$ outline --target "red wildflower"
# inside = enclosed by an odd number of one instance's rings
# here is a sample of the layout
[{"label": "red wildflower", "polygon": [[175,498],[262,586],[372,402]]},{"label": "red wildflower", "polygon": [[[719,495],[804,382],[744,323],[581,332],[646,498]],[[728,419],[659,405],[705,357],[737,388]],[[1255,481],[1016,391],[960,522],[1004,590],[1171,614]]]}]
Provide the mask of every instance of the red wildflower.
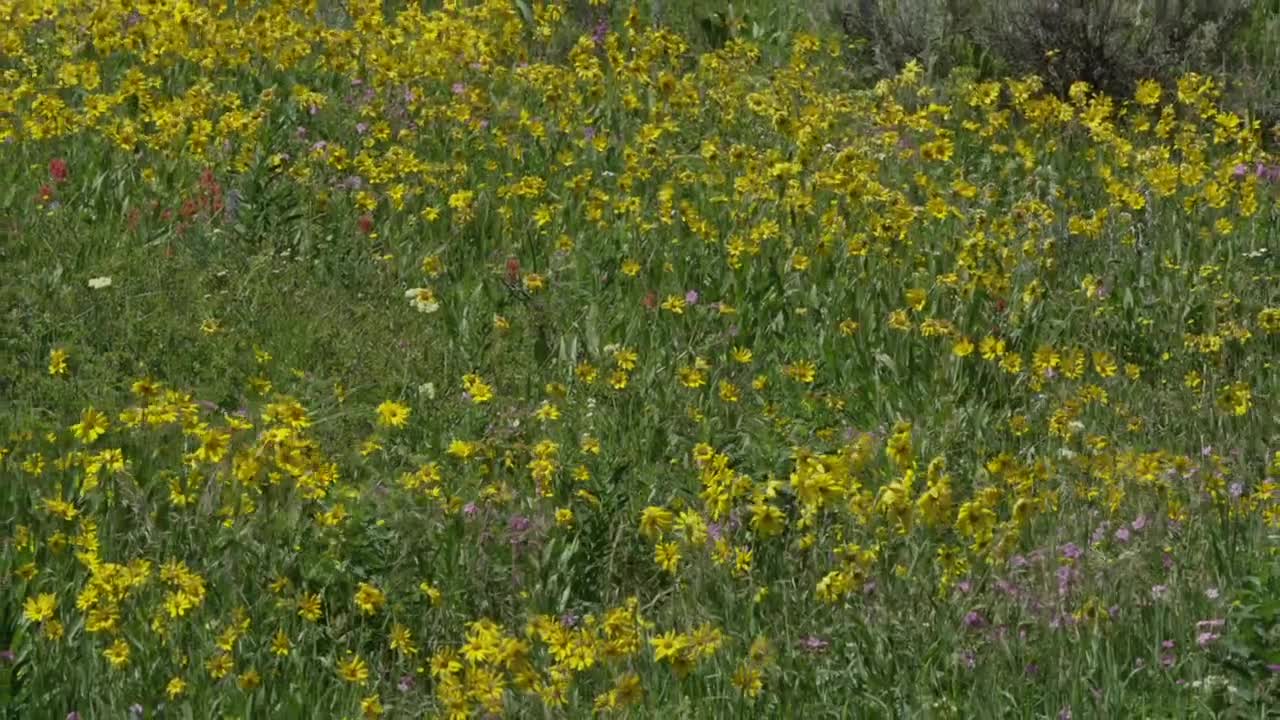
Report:
[{"label": "red wildflower", "polygon": [[49,161],[48,169],[50,177],[55,183],[60,183],[66,181],[69,176],[69,168],[67,162],[61,158],[55,158]]},{"label": "red wildflower", "polygon": [[520,273],[520,263],[518,259],[513,257],[507,259],[506,264],[506,282],[509,284],[514,284],[519,281]]},{"label": "red wildflower", "polygon": [[357,225],[359,229],[363,234],[368,235],[372,233],[374,228],[374,222],[373,217],[369,214],[362,214],[357,220]]}]

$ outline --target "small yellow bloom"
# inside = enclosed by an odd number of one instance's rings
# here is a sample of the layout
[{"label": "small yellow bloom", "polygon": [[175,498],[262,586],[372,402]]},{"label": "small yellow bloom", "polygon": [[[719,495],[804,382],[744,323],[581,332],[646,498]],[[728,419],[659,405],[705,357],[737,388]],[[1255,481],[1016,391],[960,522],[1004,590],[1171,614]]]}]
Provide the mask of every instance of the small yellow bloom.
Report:
[{"label": "small yellow bloom", "polygon": [[377,422],[381,427],[398,428],[402,428],[406,426],[411,410],[408,406],[400,403],[388,400],[380,403],[377,409]]},{"label": "small yellow bloom", "polygon": [[1161,87],[1159,81],[1147,79],[1139,82],[1135,94],[1135,100],[1139,105],[1146,106],[1152,106],[1158,104],[1161,98]]},{"label": "small yellow bloom", "polygon": [[289,638],[285,633],[283,629],[278,629],[274,636],[271,645],[271,651],[275,656],[284,657],[290,654],[292,647],[292,643]]},{"label": "small yellow bloom", "polygon": [[56,610],[57,598],[53,593],[43,593],[35,597],[27,598],[24,604],[24,620],[33,623],[39,623],[51,618]]},{"label": "small yellow bloom", "polygon": [[574,524],[574,514],[572,508],[558,508],[555,513],[555,520],[558,527],[565,528],[571,528]]},{"label": "small yellow bloom", "polygon": [[103,656],[108,660],[112,668],[119,669],[127,665],[130,655],[130,648],[126,641],[118,638],[114,643],[103,652]]},{"label": "small yellow bloom", "polygon": [[48,368],[49,375],[55,377],[68,375],[68,365],[69,353],[65,350],[61,348],[54,348],[50,353]]},{"label": "small yellow bloom", "polygon": [[318,620],[322,613],[320,594],[303,594],[298,601],[298,615],[309,622],[314,622]]},{"label": "small yellow bloom", "polygon": [[661,569],[671,574],[676,574],[681,558],[681,554],[678,545],[673,542],[659,543],[655,548],[655,561]]},{"label": "small yellow bloom", "polygon": [[347,659],[338,664],[338,674],[341,679],[349,683],[362,685],[368,680],[369,674],[369,669],[367,664],[359,655],[351,654]]},{"label": "small yellow bloom", "polygon": [[354,601],[358,608],[365,614],[374,614],[382,607],[386,600],[385,594],[375,586],[365,582],[361,582],[358,586]]},{"label": "small yellow bloom", "polygon": [[661,305],[662,309],[677,315],[682,315],[686,307],[686,301],[684,297],[672,294],[667,296]]}]

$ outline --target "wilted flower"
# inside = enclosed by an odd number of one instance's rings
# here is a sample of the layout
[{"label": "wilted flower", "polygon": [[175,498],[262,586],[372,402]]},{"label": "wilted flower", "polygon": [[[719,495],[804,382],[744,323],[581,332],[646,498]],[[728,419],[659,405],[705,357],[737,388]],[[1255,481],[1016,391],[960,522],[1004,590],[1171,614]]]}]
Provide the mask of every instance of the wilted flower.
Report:
[{"label": "wilted flower", "polygon": [[810,652],[822,652],[829,646],[829,642],[826,640],[814,635],[810,635],[801,640],[802,648]]},{"label": "wilted flower", "polygon": [[429,314],[437,312],[440,307],[439,303],[433,291],[429,288],[412,288],[404,292],[405,298],[409,300],[412,307],[420,312]]}]

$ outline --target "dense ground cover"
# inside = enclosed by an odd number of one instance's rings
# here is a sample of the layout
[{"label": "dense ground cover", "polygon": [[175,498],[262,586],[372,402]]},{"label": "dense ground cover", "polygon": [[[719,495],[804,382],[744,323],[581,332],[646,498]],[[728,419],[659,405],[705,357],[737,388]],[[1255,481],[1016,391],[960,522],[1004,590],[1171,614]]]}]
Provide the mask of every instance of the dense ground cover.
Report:
[{"label": "dense ground cover", "polygon": [[0,35],[0,473],[3,708],[17,718],[184,717],[1264,717],[1276,700],[1280,416],[1280,170],[1261,150],[1265,127],[1220,105],[1220,84],[1205,75],[1140,84],[1133,98],[1104,96],[1081,83],[1058,99],[1034,77],[927,83],[915,64],[867,89],[854,86],[838,40],[797,35],[771,63],[743,40],[702,55],[634,9],[596,7],[599,23],[580,34],[556,5],[493,0],[385,15],[376,1],[323,10],[310,3],[6,3]]}]

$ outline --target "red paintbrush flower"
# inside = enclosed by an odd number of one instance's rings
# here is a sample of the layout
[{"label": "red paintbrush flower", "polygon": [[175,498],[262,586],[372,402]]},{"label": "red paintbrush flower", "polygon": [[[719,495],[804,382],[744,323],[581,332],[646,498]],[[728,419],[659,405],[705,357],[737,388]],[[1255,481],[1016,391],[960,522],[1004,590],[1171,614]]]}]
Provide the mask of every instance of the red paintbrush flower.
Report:
[{"label": "red paintbrush flower", "polygon": [[60,183],[66,181],[69,176],[69,168],[67,162],[61,158],[55,158],[49,161],[48,169],[50,177],[55,183]]}]

